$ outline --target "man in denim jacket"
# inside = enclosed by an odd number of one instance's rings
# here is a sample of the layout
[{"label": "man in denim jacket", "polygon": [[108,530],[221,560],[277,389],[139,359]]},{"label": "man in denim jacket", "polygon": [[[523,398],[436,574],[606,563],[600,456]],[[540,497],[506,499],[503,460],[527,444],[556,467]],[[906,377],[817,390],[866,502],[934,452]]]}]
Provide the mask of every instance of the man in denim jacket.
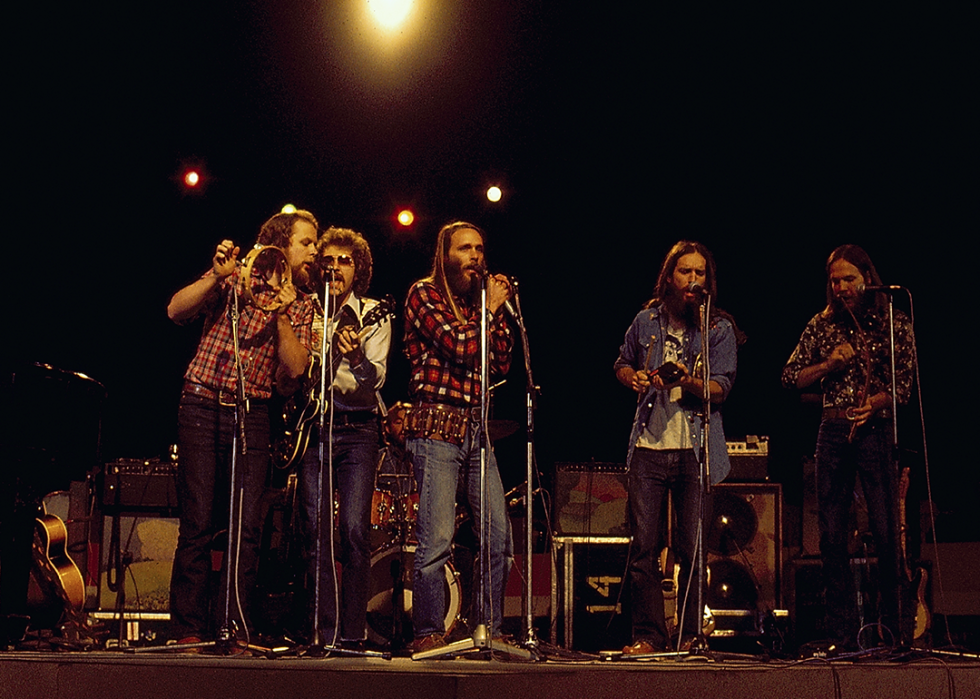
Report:
[{"label": "man in denim jacket", "polygon": [[[631,656],[670,650],[670,640],[665,622],[660,551],[664,540],[662,528],[668,492],[672,493],[678,523],[672,540],[681,569],[678,596],[683,601],[683,627],[677,645],[686,649],[698,634],[703,614],[695,585],[688,586],[689,577],[698,580],[696,538],[699,520],[704,429],[700,318],[702,296],[716,297],[716,269],[710,252],[700,243],[682,241],[674,245],[664,261],[657,282],[656,295],[635,318],[627,332],[614,367],[618,380],[638,393],[638,405],[631,434],[627,462],[632,543],[629,569],[633,614],[633,643],[622,651]],[[737,359],[737,330],[732,319],[722,311],[712,310],[708,340],[710,417],[708,428],[708,474],[712,485],[724,480],[730,470],[720,409],[735,380]],[[704,522],[709,522],[710,503],[705,499]]]}]

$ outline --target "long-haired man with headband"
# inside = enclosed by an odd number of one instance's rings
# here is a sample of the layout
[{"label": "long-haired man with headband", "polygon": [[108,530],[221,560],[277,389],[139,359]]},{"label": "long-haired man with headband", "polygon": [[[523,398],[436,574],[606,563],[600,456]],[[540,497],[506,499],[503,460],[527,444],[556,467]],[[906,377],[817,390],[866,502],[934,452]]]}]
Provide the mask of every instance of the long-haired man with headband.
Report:
[{"label": "long-haired man with headband", "polygon": [[[717,284],[714,259],[701,243],[680,241],[668,253],[659,272],[655,295],[636,316],[628,330],[614,366],[617,379],[639,395],[627,456],[629,509],[632,538],[629,566],[633,643],[622,650],[625,655],[640,655],[666,651],[672,647],[666,626],[660,560],[668,492],[672,495],[677,525],[672,541],[681,569],[678,592],[679,611],[683,607],[683,627],[679,633],[682,648],[699,635],[704,610],[698,606],[697,536],[700,512],[704,386],[700,369],[702,344],[699,305],[704,292],[716,298]],[[720,408],[735,381],[737,358],[737,331],[731,317],[716,309],[709,320],[708,343],[709,364],[708,393],[711,408],[708,450],[711,484],[718,484],[730,471]],[[709,522],[710,502],[706,501],[704,509],[705,523]]]},{"label": "long-haired man with headband", "polygon": [[[881,286],[881,281],[868,254],[856,244],[837,247],[826,261],[827,306],[810,320],[781,374],[786,388],[804,389],[819,381],[822,394],[822,417],[816,441],[816,462],[820,541],[826,596],[826,629],[831,641],[845,648],[856,648],[859,618],[853,579],[849,566],[849,517],[856,475],[860,475],[877,556],[881,599],[880,620],[897,641],[900,635],[897,494],[898,477],[891,462],[892,377],[886,299],[883,293],[865,290],[866,286]],[[907,402],[911,391],[914,349],[911,323],[903,313],[895,312],[895,381],[898,404]]]},{"label": "long-haired man with headband", "polygon": [[[237,575],[233,575],[228,619],[238,625],[238,631],[248,632],[248,600],[254,591],[261,534],[260,500],[268,474],[270,443],[268,404],[278,366],[295,378],[306,369],[311,344],[312,302],[294,287],[306,283],[315,253],[317,222],[310,212],[278,213],[263,224],[256,245],[281,247],[291,271],[292,283],[282,285],[277,297],[281,304],[275,311],[264,310],[249,302],[240,289],[239,247],[227,239],[218,244],[208,272],[176,293],[168,305],[168,317],[181,324],[202,316],[205,326],[195,354],[186,371],[178,418],[178,503],[180,511],[179,535],[171,579],[170,613],[177,639],[190,644],[209,637],[224,619],[224,572],[220,594],[216,597],[209,590],[212,542],[218,532],[228,528],[229,477],[233,443],[239,438],[234,490],[241,493],[238,515],[231,531]],[[239,370],[242,376],[247,409],[244,418],[244,446],[236,424]],[[238,321],[237,344],[240,362],[236,362],[232,317],[237,303]]]},{"label": "long-haired man with headband", "polygon": [[[328,453],[333,456],[334,486],[339,494],[339,544],[334,553],[342,565],[339,625],[337,621],[336,570],[330,548],[330,534],[334,525],[333,492],[322,492],[330,481],[326,472],[320,469],[319,419],[315,420],[300,470],[299,486],[310,573],[315,572],[318,498],[320,515],[320,564],[318,572],[320,583],[319,617],[320,642],[360,650],[365,642],[371,561],[370,520],[380,439],[379,393],[385,379],[392,327],[386,312],[372,320],[371,310],[380,310],[378,301],[365,297],[372,277],[373,261],[369,245],[360,233],[346,228],[330,227],[323,233],[317,245],[317,261],[310,289],[319,294],[326,287],[328,299],[315,298],[314,351],[318,353],[325,328],[332,339],[333,368],[327,367],[326,385],[333,402],[321,401],[328,411],[323,424],[332,426],[330,447],[323,454],[326,469]],[[319,391],[319,374],[311,378]]]},{"label": "long-haired man with headband", "polygon": [[[419,540],[414,562],[413,613],[414,639],[411,650],[418,652],[444,646],[446,601],[444,568],[450,556],[455,524],[457,482],[465,493],[475,521],[481,521],[480,482],[480,445],[483,438],[479,409],[485,387],[481,385],[481,334],[480,299],[481,277],[485,272],[485,236],[480,229],[470,223],[456,222],[442,227],[438,236],[431,275],[411,285],[405,305],[405,349],[411,368],[409,388],[412,406],[405,423],[406,449],[412,462],[420,496],[416,533]],[[503,593],[512,554],[511,530],[497,464],[487,438],[487,507],[490,517],[489,540],[480,544],[489,549],[490,579],[484,586],[483,616],[493,637],[501,635]],[[510,368],[513,339],[502,310],[512,292],[507,278],[498,274],[487,278],[489,376],[505,374]]]}]

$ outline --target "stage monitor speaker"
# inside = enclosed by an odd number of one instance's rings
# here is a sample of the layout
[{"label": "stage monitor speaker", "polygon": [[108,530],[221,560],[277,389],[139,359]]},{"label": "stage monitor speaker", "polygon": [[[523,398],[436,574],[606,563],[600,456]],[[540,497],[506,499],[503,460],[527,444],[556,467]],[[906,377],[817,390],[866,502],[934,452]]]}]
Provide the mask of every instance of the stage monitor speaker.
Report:
[{"label": "stage monitor speaker", "polygon": [[710,609],[751,610],[763,613],[781,608],[782,510],[782,494],[780,484],[722,483],[712,488],[712,517],[707,529],[705,544],[708,555],[709,585],[706,602]]},{"label": "stage monitor speaker", "polygon": [[555,513],[554,522],[558,534],[564,536],[629,536],[629,526],[627,518],[627,476],[625,464],[600,462],[560,462],[556,464]]},{"label": "stage monitor speaker", "polygon": [[[169,612],[169,593],[171,573],[178,536],[178,520],[174,518],[122,515],[104,517],[99,593],[99,611],[117,611],[118,593],[122,591],[124,598],[123,611],[154,612]],[[123,564],[120,570],[116,569],[116,550]]]}]

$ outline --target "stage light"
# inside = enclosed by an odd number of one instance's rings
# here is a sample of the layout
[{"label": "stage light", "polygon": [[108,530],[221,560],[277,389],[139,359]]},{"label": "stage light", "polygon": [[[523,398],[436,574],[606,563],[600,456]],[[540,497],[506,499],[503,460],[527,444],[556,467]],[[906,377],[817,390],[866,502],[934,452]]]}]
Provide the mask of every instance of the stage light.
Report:
[{"label": "stage light", "polygon": [[185,173],[183,179],[185,186],[192,188],[197,187],[200,183],[200,174],[194,170],[190,170]]},{"label": "stage light", "polygon": [[387,29],[394,28],[403,22],[408,15],[411,9],[413,4],[412,0],[368,0],[368,5],[372,13],[380,24]]},{"label": "stage light", "polygon": [[397,215],[397,220],[403,227],[407,227],[411,225],[414,221],[414,214],[409,210],[406,209],[401,211]]},{"label": "stage light", "polygon": [[502,196],[502,190],[497,186],[492,186],[487,189],[486,196],[489,201],[494,203],[499,202]]},{"label": "stage light", "polygon": [[287,214],[291,214],[296,213],[297,209],[294,205],[290,204],[286,204],[281,208],[281,213]]}]

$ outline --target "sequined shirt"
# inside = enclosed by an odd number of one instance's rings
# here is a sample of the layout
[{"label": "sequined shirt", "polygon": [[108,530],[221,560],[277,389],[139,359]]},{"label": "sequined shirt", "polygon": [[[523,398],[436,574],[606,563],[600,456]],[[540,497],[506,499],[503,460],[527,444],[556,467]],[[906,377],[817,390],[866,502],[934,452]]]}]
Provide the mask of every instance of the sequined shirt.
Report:
[{"label": "sequined shirt", "polygon": [[[782,372],[782,384],[788,388],[796,388],[799,375],[803,370],[826,360],[836,347],[846,342],[855,349],[855,355],[844,367],[823,377],[821,384],[824,407],[846,408],[859,407],[868,397],[883,392],[891,395],[891,365],[887,313],[871,311],[859,318],[859,328],[848,314],[841,321],[824,311],[810,319]],[[903,404],[909,400],[914,368],[914,343],[912,326],[907,316],[900,311],[895,311],[896,387],[898,403]],[[870,378],[866,373],[870,365]]]}]

